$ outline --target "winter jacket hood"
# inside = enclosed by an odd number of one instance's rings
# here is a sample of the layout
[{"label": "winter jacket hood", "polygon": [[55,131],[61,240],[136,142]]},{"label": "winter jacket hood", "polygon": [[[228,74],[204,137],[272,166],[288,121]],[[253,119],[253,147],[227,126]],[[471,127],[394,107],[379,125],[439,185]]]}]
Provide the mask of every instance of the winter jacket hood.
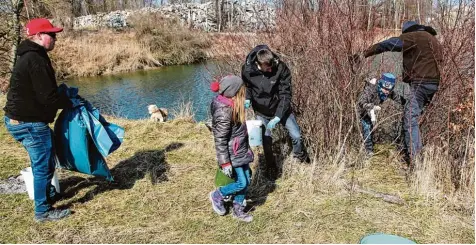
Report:
[{"label": "winter jacket hood", "polygon": [[265,49],[270,50],[273,55],[274,58],[272,66],[273,65],[278,65],[280,60],[278,55],[277,55],[273,52],[270,49],[267,45],[258,45],[250,51],[246,58],[246,62],[245,67],[246,67],[248,72],[257,72],[261,73],[257,67],[258,66],[254,63],[257,61],[257,55],[258,51]]},{"label": "winter jacket hood", "polygon": [[402,29],[402,33],[407,33],[417,31],[425,31],[433,35],[434,36],[438,35],[437,34],[436,30],[432,27],[431,26],[427,26],[421,25],[414,21],[408,21],[404,23]]},{"label": "winter jacket hood", "polygon": [[19,56],[21,56],[27,53],[28,52],[36,52],[41,55],[43,56],[47,56],[47,53],[44,47],[34,42],[29,40],[24,40],[26,41],[21,42],[19,46],[18,45],[17,54]]}]

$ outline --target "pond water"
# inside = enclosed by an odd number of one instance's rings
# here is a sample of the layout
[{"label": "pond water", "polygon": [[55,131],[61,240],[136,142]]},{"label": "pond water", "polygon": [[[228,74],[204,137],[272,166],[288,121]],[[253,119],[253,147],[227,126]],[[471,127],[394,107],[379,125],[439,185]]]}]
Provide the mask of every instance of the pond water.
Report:
[{"label": "pond water", "polygon": [[217,67],[211,62],[200,64],[162,67],[158,69],[137,72],[131,73],[72,79],[64,82],[69,86],[79,87],[79,94],[99,109],[102,114],[111,115],[131,119],[143,119],[149,117],[147,106],[151,104],[155,104],[159,107],[167,108],[170,116],[172,110],[177,108],[180,103],[190,101],[193,106],[193,110],[195,114],[195,120],[202,121],[208,117],[209,106],[211,101],[215,94],[209,89],[209,83],[216,68]]}]

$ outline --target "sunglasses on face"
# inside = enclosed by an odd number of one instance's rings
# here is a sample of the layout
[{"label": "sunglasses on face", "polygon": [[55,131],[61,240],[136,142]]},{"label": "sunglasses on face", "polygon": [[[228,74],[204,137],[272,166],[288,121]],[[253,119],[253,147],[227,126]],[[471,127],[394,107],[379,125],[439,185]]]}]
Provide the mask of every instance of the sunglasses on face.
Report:
[{"label": "sunglasses on face", "polygon": [[56,33],[42,33],[47,35],[54,39],[56,39]]}]

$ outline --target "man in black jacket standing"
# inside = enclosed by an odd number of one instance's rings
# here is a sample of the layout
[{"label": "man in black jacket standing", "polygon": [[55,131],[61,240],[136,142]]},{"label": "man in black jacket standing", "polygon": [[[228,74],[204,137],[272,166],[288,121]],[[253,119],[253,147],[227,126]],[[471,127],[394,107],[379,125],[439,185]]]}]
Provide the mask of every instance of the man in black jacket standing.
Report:
[{"label": "man in black jacket standing", "polygon": [[55,156],[52,138],[54,134],[47,124],[54,121],[58,109],[70,108],[72,105],[66,94],[60,94],[56,83],[55,74],[48,56],[47,52],[53,50],[57,33],[62,31],[62,28],[55,27],[46,19],[32,19],[26,26],[28,39],[21,42],[17,51],[18,58],[14,67],[10,81],[10,88],[7,95],[7,101],[4,109],[5,113],[5,125],[10,134],[26,148],[30,158],[34,181],[35,221],[40,222],[61,219],[70,215],[70,209],[59,210],[52,208],[52,205],[59,197],[51,183],[55,169]]},{"label": "man in black jacket standing", "polygon": [[263,131],[263,144],[265,156],[268,168],[273,167],[269,165],[275,162],[272,150],[272,145],[271,130],[279,123],[285,126],[291,136],[293,147],[293,157],[302,162],[309,162],[309,158],[303,148],[300,129],[292,112],[291,105],[291,99],[292,95],[291,88],[291,72],[285,63],[281,61],[277,55],[270,50],[268,46],[264,45],[258,45],[247,55],[245,63],[242,68],[242,77],[247,87],[247,91],[245,105],[248,109],[251,105],[257,117],[261,121],[266,128]]},{"label": "man in black jacket standing", "polygon": [[435,37],[437,34],[433,27],[421,25],[413,21],[407,21],[403,23],[402,34],[398,37],[393,37],[373,45],[363,52],[363,57],[367,57],[389,51],[394,52],[402,52],[403,56],[403,82],[408,83],[411,88],[411,93],[408,97],[405,105],[403,122],[407,164],[411,164],[422,148],[421,138],[418,121],[424,107],[430,103],[439,86],[440,76],[439,64],[442,62],[442,47]]}]

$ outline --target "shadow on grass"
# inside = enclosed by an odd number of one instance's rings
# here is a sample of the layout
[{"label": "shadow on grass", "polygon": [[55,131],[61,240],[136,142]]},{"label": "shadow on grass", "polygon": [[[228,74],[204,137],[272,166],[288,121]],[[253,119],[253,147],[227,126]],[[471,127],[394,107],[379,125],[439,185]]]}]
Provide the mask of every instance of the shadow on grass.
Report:
[{"label": "shadow on grass", "polygon": [[[262,205],[266,202],[268,195],[276,189],[276,181],[283,176],[282,175],[283,165],[286,157],[289,153],[290,138],[285,130],[280,129],[273,133],[273,139],[263,136],[263,149],[258,155],[258,165],[256,173],[253,174],[253,179],[248,194],[248,198],[250,201],[247,206],[247,209],[251,211],[256,207]],[[266,159],[271,159],[270,161]]]},{"label": "shadow on grass", "polygon": [[123,190],[132,188],[136,182],[148,176],[152,184],[155,184],[168,181],[167,173],[170,167],[166,161],[165,153],[171,151],[181,148],[184,145],[181,143],[173,143],[161,150],[150,150],[137,152],[131,157],[120,162],[110,170],[111,173],[114,178],[114,182],[110,182],[101,177],[96,177],[86,178],[75,176],[60,181],[60,185],[66,190],[62,193],[63,199],[68,199],[74,197],[81,190],[95,186],[92,190],[88,191],[84,196],[76,200],[67,203],[60,206],[60,208],[66,208],[71,206],[75,203],[84,203],[93,199],[97,195],[112,190]]}]

